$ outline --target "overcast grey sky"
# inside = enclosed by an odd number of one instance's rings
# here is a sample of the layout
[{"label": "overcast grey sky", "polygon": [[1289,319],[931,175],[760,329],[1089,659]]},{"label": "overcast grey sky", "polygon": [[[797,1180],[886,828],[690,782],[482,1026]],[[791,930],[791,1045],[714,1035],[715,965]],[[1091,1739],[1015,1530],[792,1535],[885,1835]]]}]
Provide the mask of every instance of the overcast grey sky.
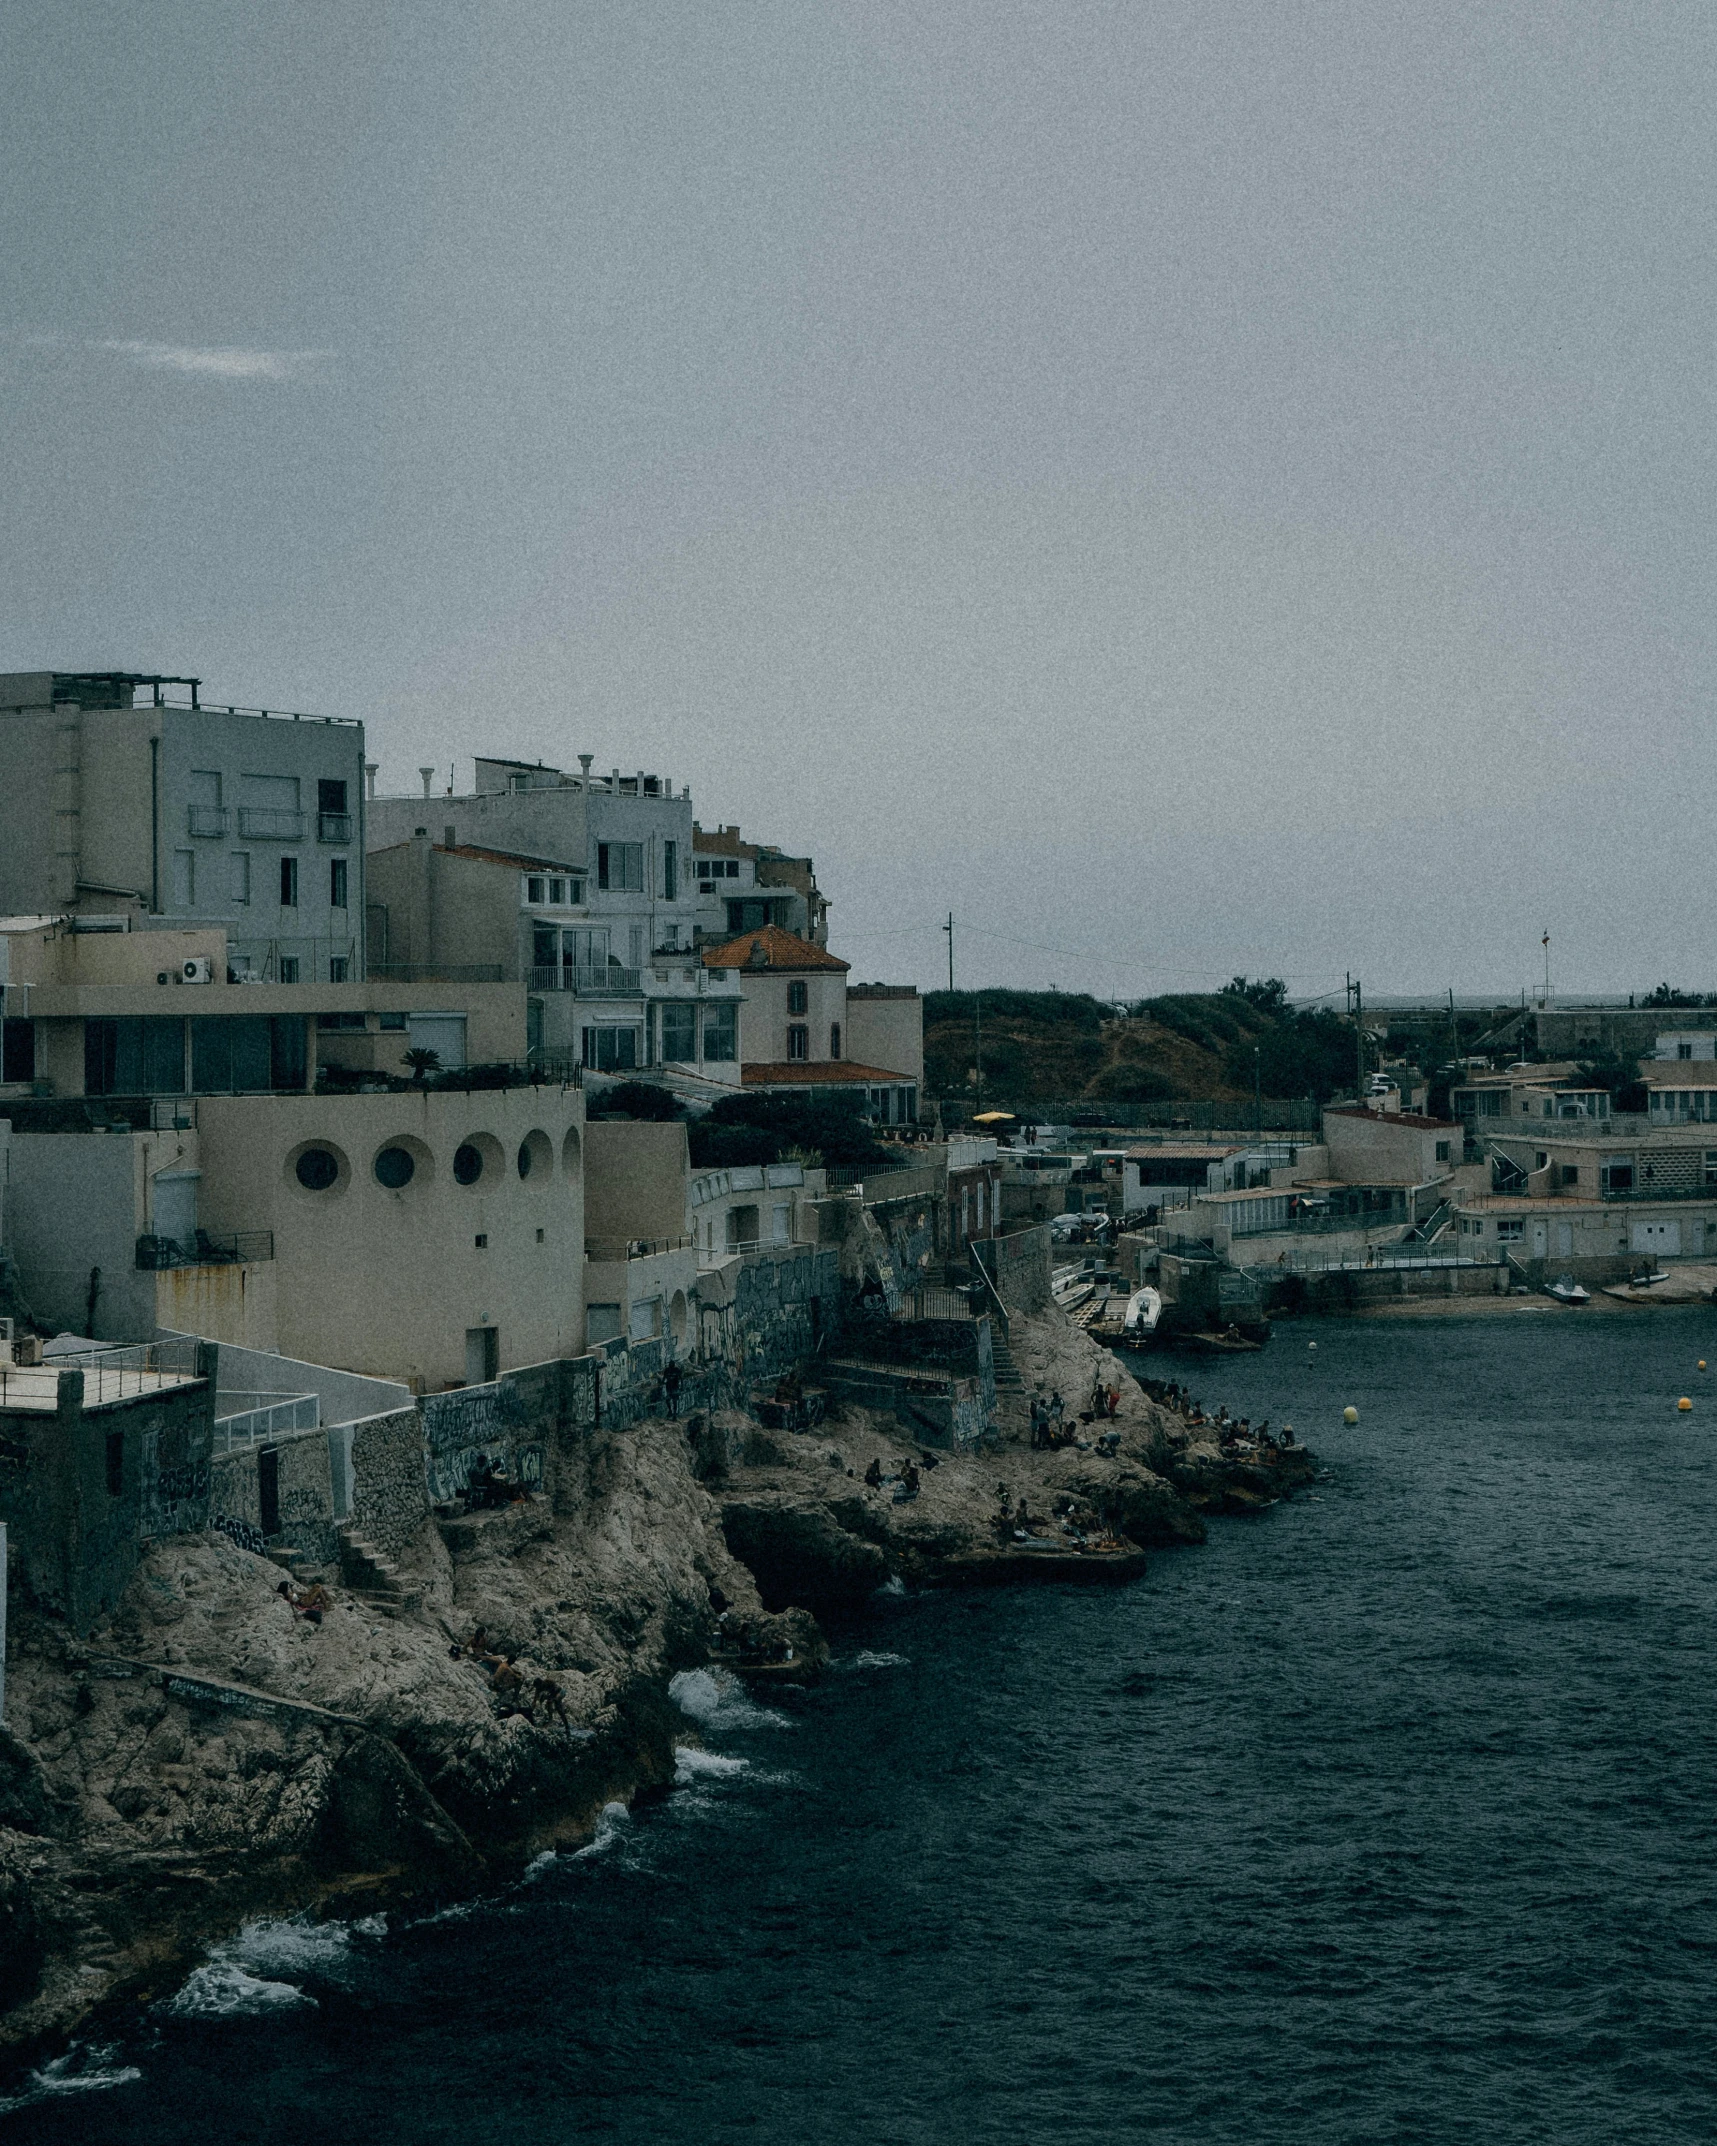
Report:
[{"label": "overcast grey sky", "polygon": [[1548,923],[1558,988],[1717,982],[1712,934],[1713,130],[1717,13],[1696,5],[1082,5],[361,0],[11,0],[0,16],[0,354],[7,511],[0,519],[0,668],[109,666],[201,672],[212,696],[363,717],[386,790],[476,750],[659,769],[692,784],[700,816],[815,854],[839,946],[862,976],[945,977],[942,915],[961,917],[961,980],[1137,993],[1279,972],[1297,989],[1500,988],[1532,980]]}]

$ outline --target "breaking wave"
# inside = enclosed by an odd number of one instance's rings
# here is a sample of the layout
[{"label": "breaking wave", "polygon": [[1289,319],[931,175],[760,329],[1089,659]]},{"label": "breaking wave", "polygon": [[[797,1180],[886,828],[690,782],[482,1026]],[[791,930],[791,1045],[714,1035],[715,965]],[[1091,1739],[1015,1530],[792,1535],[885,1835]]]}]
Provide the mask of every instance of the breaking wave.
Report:
[{"label": "breaking wave", "polygon": [[851,1659],[850,1667],[857,1669],[874,1669],[909,1665],[909,1658],[896,1652],[870,1650],[861,1650]]},{"label": "breaking wave", "polygon": [[30,2073],[22,2092],[10,2098],[0,2098],[0,2115],[15,2112],[38,2102],[73,2093],[106,2090],[136,2081],[142,2077],[140,2067],[115,2063],[116,2051],[112,2046],[85,2047],[74,2043],[66,2052]]},{"label": "breaking wave", "polygon": [[616,1800],[606,1803],[600,1812],[591,1841],[575,1853],[574,1860],[594,1857],[604,1854],[623,1838],[632,1821],[630,1811],[624,1803]]},{"label": "breaking wave", "polygon": [[707,1729],[732,1730],[791,1727],[786,1715],[754,1704],[739,1679],[726,1670],[705,1668],[679,1672],[669,1681],[669,1695],[684,1713]]},{"label": "breaking wave", "polygon": [[261,2016],[316,2004],[316,2000],[292,1983],[255,1977],[232,1961],[212,1961],[197,1969],[163,2009],[173,2017],[204,2020]]},{"label": "breaking wave", "polygon": [[733,1778],[750,1770],[749,1761],[692,1747],[678,1746],[675,1750],[675,1784],[684,1787],[699,1783]]}]

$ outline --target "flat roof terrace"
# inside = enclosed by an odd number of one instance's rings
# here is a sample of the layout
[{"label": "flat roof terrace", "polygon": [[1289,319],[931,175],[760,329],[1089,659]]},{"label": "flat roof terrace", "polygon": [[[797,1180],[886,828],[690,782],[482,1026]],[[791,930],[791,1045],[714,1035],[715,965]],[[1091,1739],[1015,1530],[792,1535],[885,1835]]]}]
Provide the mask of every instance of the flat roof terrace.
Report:
[{"label": "flat roof terrace", "polygon": [[0,1410],[57,1414],[62,1372],[80,1371],[83,1378],[83,1408],[86,1413],[133,1403],[143,1397],[200,1383],[196,1340],[191,1340],[62,1354],[30,1367],[0,1361]]}]

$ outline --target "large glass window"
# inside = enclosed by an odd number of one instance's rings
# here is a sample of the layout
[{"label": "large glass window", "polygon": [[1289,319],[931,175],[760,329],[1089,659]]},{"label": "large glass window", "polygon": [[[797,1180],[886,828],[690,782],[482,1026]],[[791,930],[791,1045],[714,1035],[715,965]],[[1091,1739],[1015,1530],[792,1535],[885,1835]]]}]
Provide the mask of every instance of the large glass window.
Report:
[{"label": "large glass window", "polygon": [[635,843],[598,843],[598,884],[601,889],[616,891],[643,891],[643,845]]},{"label": "large glass window", "polygon": [[703,1056],[706,1061],[730,1062],[737,1060],[737,1006],[731,1005],[706,1007],[703,1031]]},{"label": "large glass window", "polygon": [[808,1028],[801,1024],[794,1024],[789,1026],[787,1033],[788,1059],[794,1061],[808,1060]]},{"label": "large glass window", "polygon": [[84,1029],[86,1093],[93,1095],[182,1094],[184,1090],[184,1022],[178,1017],[87,1018]]},{"label": "large glass window", "polygon": [[788,1007],[789,1014],[795,1016],[804,1016],[808,1009],[808,986],[804,980],[794,980],[789,982],[787,989]]},{"label": "large glass window", "polygon": [[663,846],[663,897],[672,902],[678,898],[678,861],[677,842],[665,839]]},{"label": "large glass window", "polygon": [[664,1061],[681,1062],[695,1062],[697,1053],[696,1042],[696,1025],[697,1009],[693,1003],[664,1002],[661,1007],[661,1056]]},{"label": "large glass window", "polygon": [[212,1094],[302,1090],[306,1082],[306,1028],[302,1016],[282,1015],[200,1017],[192,1021],[192,1071],[194,1092]]},{"label": "large glass window", "polygon": [[298,861],[295,857],[283,856],[279,861],[279,899],[281,907],[296,907],[298,903]]},{"label": "large glass window", "polygon": [[35,1078],[34,1020],[7,1017],[3,1024],[3,1040],[0,1044],[0,1082],[28,1082]]},{"label": "large glass window", "polygon": [[638,1046],[640,1030],[632,1025],[586,1027],[583,1032],[583,1064],[600,1072],[635,1069],[639,1063]]},{"label": "large glass window", "polygon": [[342,909],[348,907],[348,861],[342,857],[330,860],[330,903],[333,908]]}]

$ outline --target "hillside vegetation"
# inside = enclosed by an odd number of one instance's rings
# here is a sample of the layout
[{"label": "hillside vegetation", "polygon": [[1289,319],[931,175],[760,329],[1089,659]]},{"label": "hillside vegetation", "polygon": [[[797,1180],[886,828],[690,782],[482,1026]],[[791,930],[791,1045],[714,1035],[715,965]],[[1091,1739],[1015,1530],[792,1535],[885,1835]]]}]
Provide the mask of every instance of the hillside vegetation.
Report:
[{"label": "hillside vegetation", "polygon": [[1279,982],[1238,979],[1217,993],[1167,995],[1120,1009],[1085,995],[998,990],[929,994],[926,1003],[926,1088],[934,1096],[965,1101],[975,1096],[978,1029],[980,1015],[984,1101],[1004,1107],[1053,1101],[1132,1104],[1171,1100],[1246,1101],[1254,1094],[1254,1069],[1266,1098],[1327,1100],[1353,1089],[1355,1055],[1352,1025],[1329,1011],[1296,1012]]}]

